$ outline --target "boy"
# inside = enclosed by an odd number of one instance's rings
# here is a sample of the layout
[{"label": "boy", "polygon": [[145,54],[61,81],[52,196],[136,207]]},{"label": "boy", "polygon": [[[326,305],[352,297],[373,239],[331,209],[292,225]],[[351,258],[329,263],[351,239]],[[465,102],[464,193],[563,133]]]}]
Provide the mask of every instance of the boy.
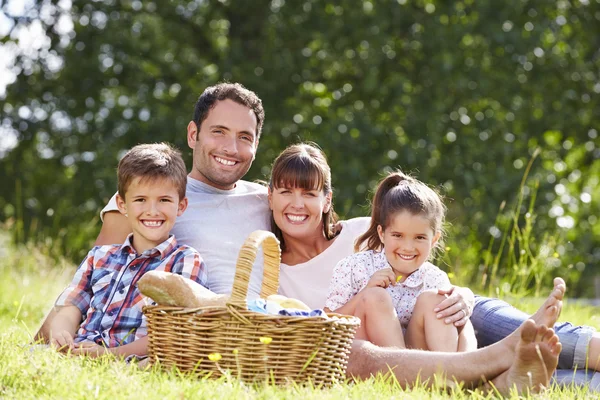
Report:
[{"label": "boy", "polygon": [[165,143],[136,145],[119,161],[117,204],[120,212],[128,219],[133,231],[122,245],[109,245],[93,247],[79,267],[70,285],[59,297],[55,304],[60,307],[51,325],[50,344],[63,350],[70,350],[72,354],[84,354],[95,357],[108,353],[124,357],[133,355],[146,356],[148,343],[146,321],[142,313],[144,301],[135,284],[144,273],[155,269],[179,274],[204,285],[206,281],[206,268],[200,256],[192,247],[178,245],[173,235],[169,234],[177,216],[181,215],[187,207],[186,188],[187,172],[180,153]]}]

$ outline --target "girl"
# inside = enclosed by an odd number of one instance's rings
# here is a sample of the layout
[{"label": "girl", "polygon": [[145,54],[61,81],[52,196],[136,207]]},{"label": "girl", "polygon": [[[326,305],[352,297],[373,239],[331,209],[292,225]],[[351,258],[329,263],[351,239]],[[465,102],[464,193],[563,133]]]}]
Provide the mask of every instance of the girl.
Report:
[{"label": "girl", "polygon": [[469,321],[462,329],[439,320],[432,311],[444,297],[438,294],[438,289],[451,287],[450,281],[444,272],[427,261],[433,252],[441,245],[445,208],[439,195],[425,184],[400,172],[393,172],[381,181],[374,196],[370,227],[356,242],[355,251],[366,245],[366,250],[349,256],[340,261],[334,269],[325,308],[339,313],[355,315],[363,321],[356,337],[368,340],[377,345],[452,352],[476,349],[473,329]]}]

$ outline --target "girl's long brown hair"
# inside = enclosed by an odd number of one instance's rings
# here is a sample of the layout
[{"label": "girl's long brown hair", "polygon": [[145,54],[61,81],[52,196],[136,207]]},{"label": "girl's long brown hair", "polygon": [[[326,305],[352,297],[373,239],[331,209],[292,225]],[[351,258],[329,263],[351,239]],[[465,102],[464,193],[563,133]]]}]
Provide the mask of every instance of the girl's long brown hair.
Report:
[{"label": "girl's long brown hair", "polygon": [[[368,230],[356,240],[354,250],[381,250],[383,246],[376,228],[381,225],[384,231],[389,225],[394,215],[399,212],[408,211],[413,215],[422,215],[428,219],[434,234],[438,232],[443,233],[443,227],[446,208],[439,194],[427,185],[401,171],[394,171],[381,180],[376,190],[372,203],[371,221]],[[437,243],[436,248],[441,247],[441,236]]]}]

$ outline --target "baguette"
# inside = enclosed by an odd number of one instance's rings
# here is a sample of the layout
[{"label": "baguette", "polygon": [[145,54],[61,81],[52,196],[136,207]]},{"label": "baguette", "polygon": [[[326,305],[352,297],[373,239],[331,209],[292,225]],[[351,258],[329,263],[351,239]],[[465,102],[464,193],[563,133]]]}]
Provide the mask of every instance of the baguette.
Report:
[{"label": "baguette", "polygon": [[224,306],[229,299],[229,295],[220,294],[216,294],[194,281],[172,273],[161,271],[150,271],[143,275],[138,281],[137,286],[141,293],[155,301],[159,305],[175,306],[187,308],[193,308],[211,306]]}]

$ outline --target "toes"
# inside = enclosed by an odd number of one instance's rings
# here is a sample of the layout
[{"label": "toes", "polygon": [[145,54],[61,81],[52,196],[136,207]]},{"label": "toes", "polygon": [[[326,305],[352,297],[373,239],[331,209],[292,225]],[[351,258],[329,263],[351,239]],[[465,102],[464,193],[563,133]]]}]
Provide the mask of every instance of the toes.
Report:
[{"label": "toes", "polygon": [[538,325],[537,327],[535,339],[536,342],[540,342],[544,341],[544,337],[547,335],[548,331],[549,328],[544,325]]},{"label": "toes", "polygon": [[552,351],[554,355],[558,356],[561,353],[562,349],[562,344],[559,342],[552,347]]},{"label": "toes", "polygon": [[541,339],[544,342],[550,342],[551,339],[555,336],[558,338],[555,334],[553,329],[550,328],[549,327],[543,335]]},{"label": "toes", "polygon": [[530,343],[534,341],[536,337],[537,333],[536,325],[534,321],[530,319],[527,319],[521,326],[520,332],[521,336],[521,339],[523,342]]}]

